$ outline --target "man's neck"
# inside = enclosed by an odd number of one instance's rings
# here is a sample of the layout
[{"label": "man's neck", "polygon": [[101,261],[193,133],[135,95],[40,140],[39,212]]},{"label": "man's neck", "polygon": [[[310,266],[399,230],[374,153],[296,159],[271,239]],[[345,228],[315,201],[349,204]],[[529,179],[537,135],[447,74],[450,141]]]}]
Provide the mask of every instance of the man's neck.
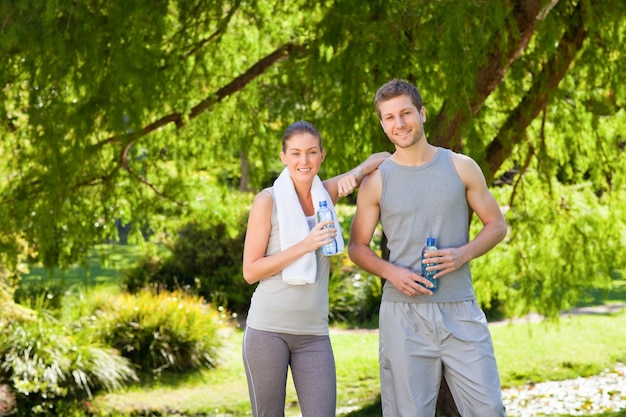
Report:
[{"label": "man's neck", "polygon": [[438,148],[427,143],[421,144],[418,143],[414,146],[406,148],[400,148],[396,147],[396,150],[390,158],[394,162],[400,165],[407,166],[421,166],[431,161],[437,155]]}]

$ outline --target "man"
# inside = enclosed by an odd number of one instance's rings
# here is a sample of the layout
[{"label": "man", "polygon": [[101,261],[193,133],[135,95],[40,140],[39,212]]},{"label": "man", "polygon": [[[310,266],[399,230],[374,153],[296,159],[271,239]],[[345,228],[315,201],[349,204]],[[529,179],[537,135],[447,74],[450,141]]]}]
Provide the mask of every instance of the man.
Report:
[{"label": "man", "polygon": [[[434,417],[442,371],[462,417],[505,416],[498,371],[486,318],[477,303],[470,272],[469,261],[482,255],[499,243],[506,236],[506,223],[478,165],[471,158],[428,143],[423,128],[426,117],[420,94],[415,86],[403,80],[391,80],[376,91],[375,104],[382,128],[395,147],[395,153],[363,181],[357,199],[357,208],[351,228],[349,254],[354,262],[367,271],[385,279],[379,319],[381,397],[384,417]],[[437,291],[431,291],[432,284],[421,275],[421,250],[428,237],[436,237],[438,250],[427,253],[429,270],[436,270]],[[389,260],[383,260],[370,249],[370,243],[379,219],[388,242]],[[470,242],[468,222],[475,212],[483,225],[482,229]]]}]

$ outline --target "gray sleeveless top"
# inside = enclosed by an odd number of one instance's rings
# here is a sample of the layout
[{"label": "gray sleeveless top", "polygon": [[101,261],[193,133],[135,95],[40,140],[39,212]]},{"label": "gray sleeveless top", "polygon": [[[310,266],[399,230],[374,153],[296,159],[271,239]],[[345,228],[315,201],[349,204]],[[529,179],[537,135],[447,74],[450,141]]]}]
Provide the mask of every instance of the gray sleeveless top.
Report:
[{"label": "gray sleeveless top", "polygon": [[[317,265],[317,274],[315,283],[303,285],[291,285],[283,282],[281,273],[260,281],[257,286],[251,300],[251,304],[246,321],[247,326],[259,330],[301,335],[328,335],[328,288],[330,265],[329,257],[323,256],[318,249],[316,253]],[[271,222],[272,226],[266,254],[268,256],[280,251],[279,223],[275,204],[273,204]],[[266,190],[274,197],[274,191],[271,187]]]},{"label": "gray sleeveless top", "polygon": [[[380,202],[380,220],[384,233],[388,239],[389,262],[421,272],[421,250],[425,244],[427,237],[435,237],[437,248],[458,247],[468,242],[469,234],[469,211],[465,188],[453,164],[452,151],[438,147],[435,158],[426,164],[416,167],[402,166],[387,158],[379,167],[382,179],[382,190]],[[439,278],[438,289],[433,295],[419,295],[410,297],[400,292],[389,282],[385,282],[382,300],[387,301],[409,303],[454,302],[476,299],[468,262],[458,270]]]}]

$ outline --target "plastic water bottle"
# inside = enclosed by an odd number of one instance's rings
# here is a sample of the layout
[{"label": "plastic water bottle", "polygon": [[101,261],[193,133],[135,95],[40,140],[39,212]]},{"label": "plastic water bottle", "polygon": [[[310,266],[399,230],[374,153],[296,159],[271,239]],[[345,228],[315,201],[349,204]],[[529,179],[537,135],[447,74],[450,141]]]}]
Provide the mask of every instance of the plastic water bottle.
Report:
[{"label": "plastic water bottle", "polygon": [[[330,220],[334,220],[332,211],[328,208],[326,199],[319,202],[319,207],[316,214],[317,223]],[[327,256],[331,256],[337,254],[338,250],[337,243],[334,237],[331,242],[321,247],[321,251],[323,255]],[[326,226],[325,225],[324,229],[331,228],[335,229],[334,223],[331,224]]]},{"label": "plastic water bottle", "polygon": [[[422,263],[421,272],[422,270],[422,276],[430,281],[433,285],[433,287],[429,289],[433,292],[437,290],[438,286],[438,280],[433,278],[437,271],[427,271],[425,267],[437,265],[436,263],[432,263],[426,264]],[[436,239],[431,237],[426,239],[426,244],[422,250],[421,255],[422,260],[426,259],[424,255],[428,252],[437,250],[436,243]],[[426,285],[419,283],[424,286]]]}]

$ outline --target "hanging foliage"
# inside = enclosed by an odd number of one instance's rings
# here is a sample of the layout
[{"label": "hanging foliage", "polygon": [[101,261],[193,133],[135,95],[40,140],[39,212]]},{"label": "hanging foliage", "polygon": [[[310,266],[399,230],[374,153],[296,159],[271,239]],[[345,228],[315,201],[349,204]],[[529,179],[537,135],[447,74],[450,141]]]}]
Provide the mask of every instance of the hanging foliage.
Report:
[{"label": "hanging foliage", "polygon": [[624,136],[624,54],[626,2],[616,0],[594,3],[587,0],[508,0],[503,2],[404,0],[381,1],[183,0],[108,2],[1,0],[0,5],[0,86],[0,155],[3,161],[0,189],[0,233],[10,244],[12,236],[22,236],[46,266],[66,266],[83,258],[89,247],[115,235],[115,220],[132,225],[136,234],[148,223],[155,229],[167,218],[192,214],[200,174],[234,189],[259,190],[279,168],[280,135],[286,126],[297,119],[308,119],[320,127],[328,153],[322,176],[333,175],[355,165],[371,152],[391,148],[376,119],[372,99],[377,87],[391,78],[405,78],[422,90],[427,113],[427,137],[435,144],[466,153],[479,162],[507,213],[510,235],[496,250],[477,261],[498,267],[477,275],[477,288],[484,299],[520,300],[520,308],[552,314],[580,296],[580,283],[603,287],[624,265]]}]

